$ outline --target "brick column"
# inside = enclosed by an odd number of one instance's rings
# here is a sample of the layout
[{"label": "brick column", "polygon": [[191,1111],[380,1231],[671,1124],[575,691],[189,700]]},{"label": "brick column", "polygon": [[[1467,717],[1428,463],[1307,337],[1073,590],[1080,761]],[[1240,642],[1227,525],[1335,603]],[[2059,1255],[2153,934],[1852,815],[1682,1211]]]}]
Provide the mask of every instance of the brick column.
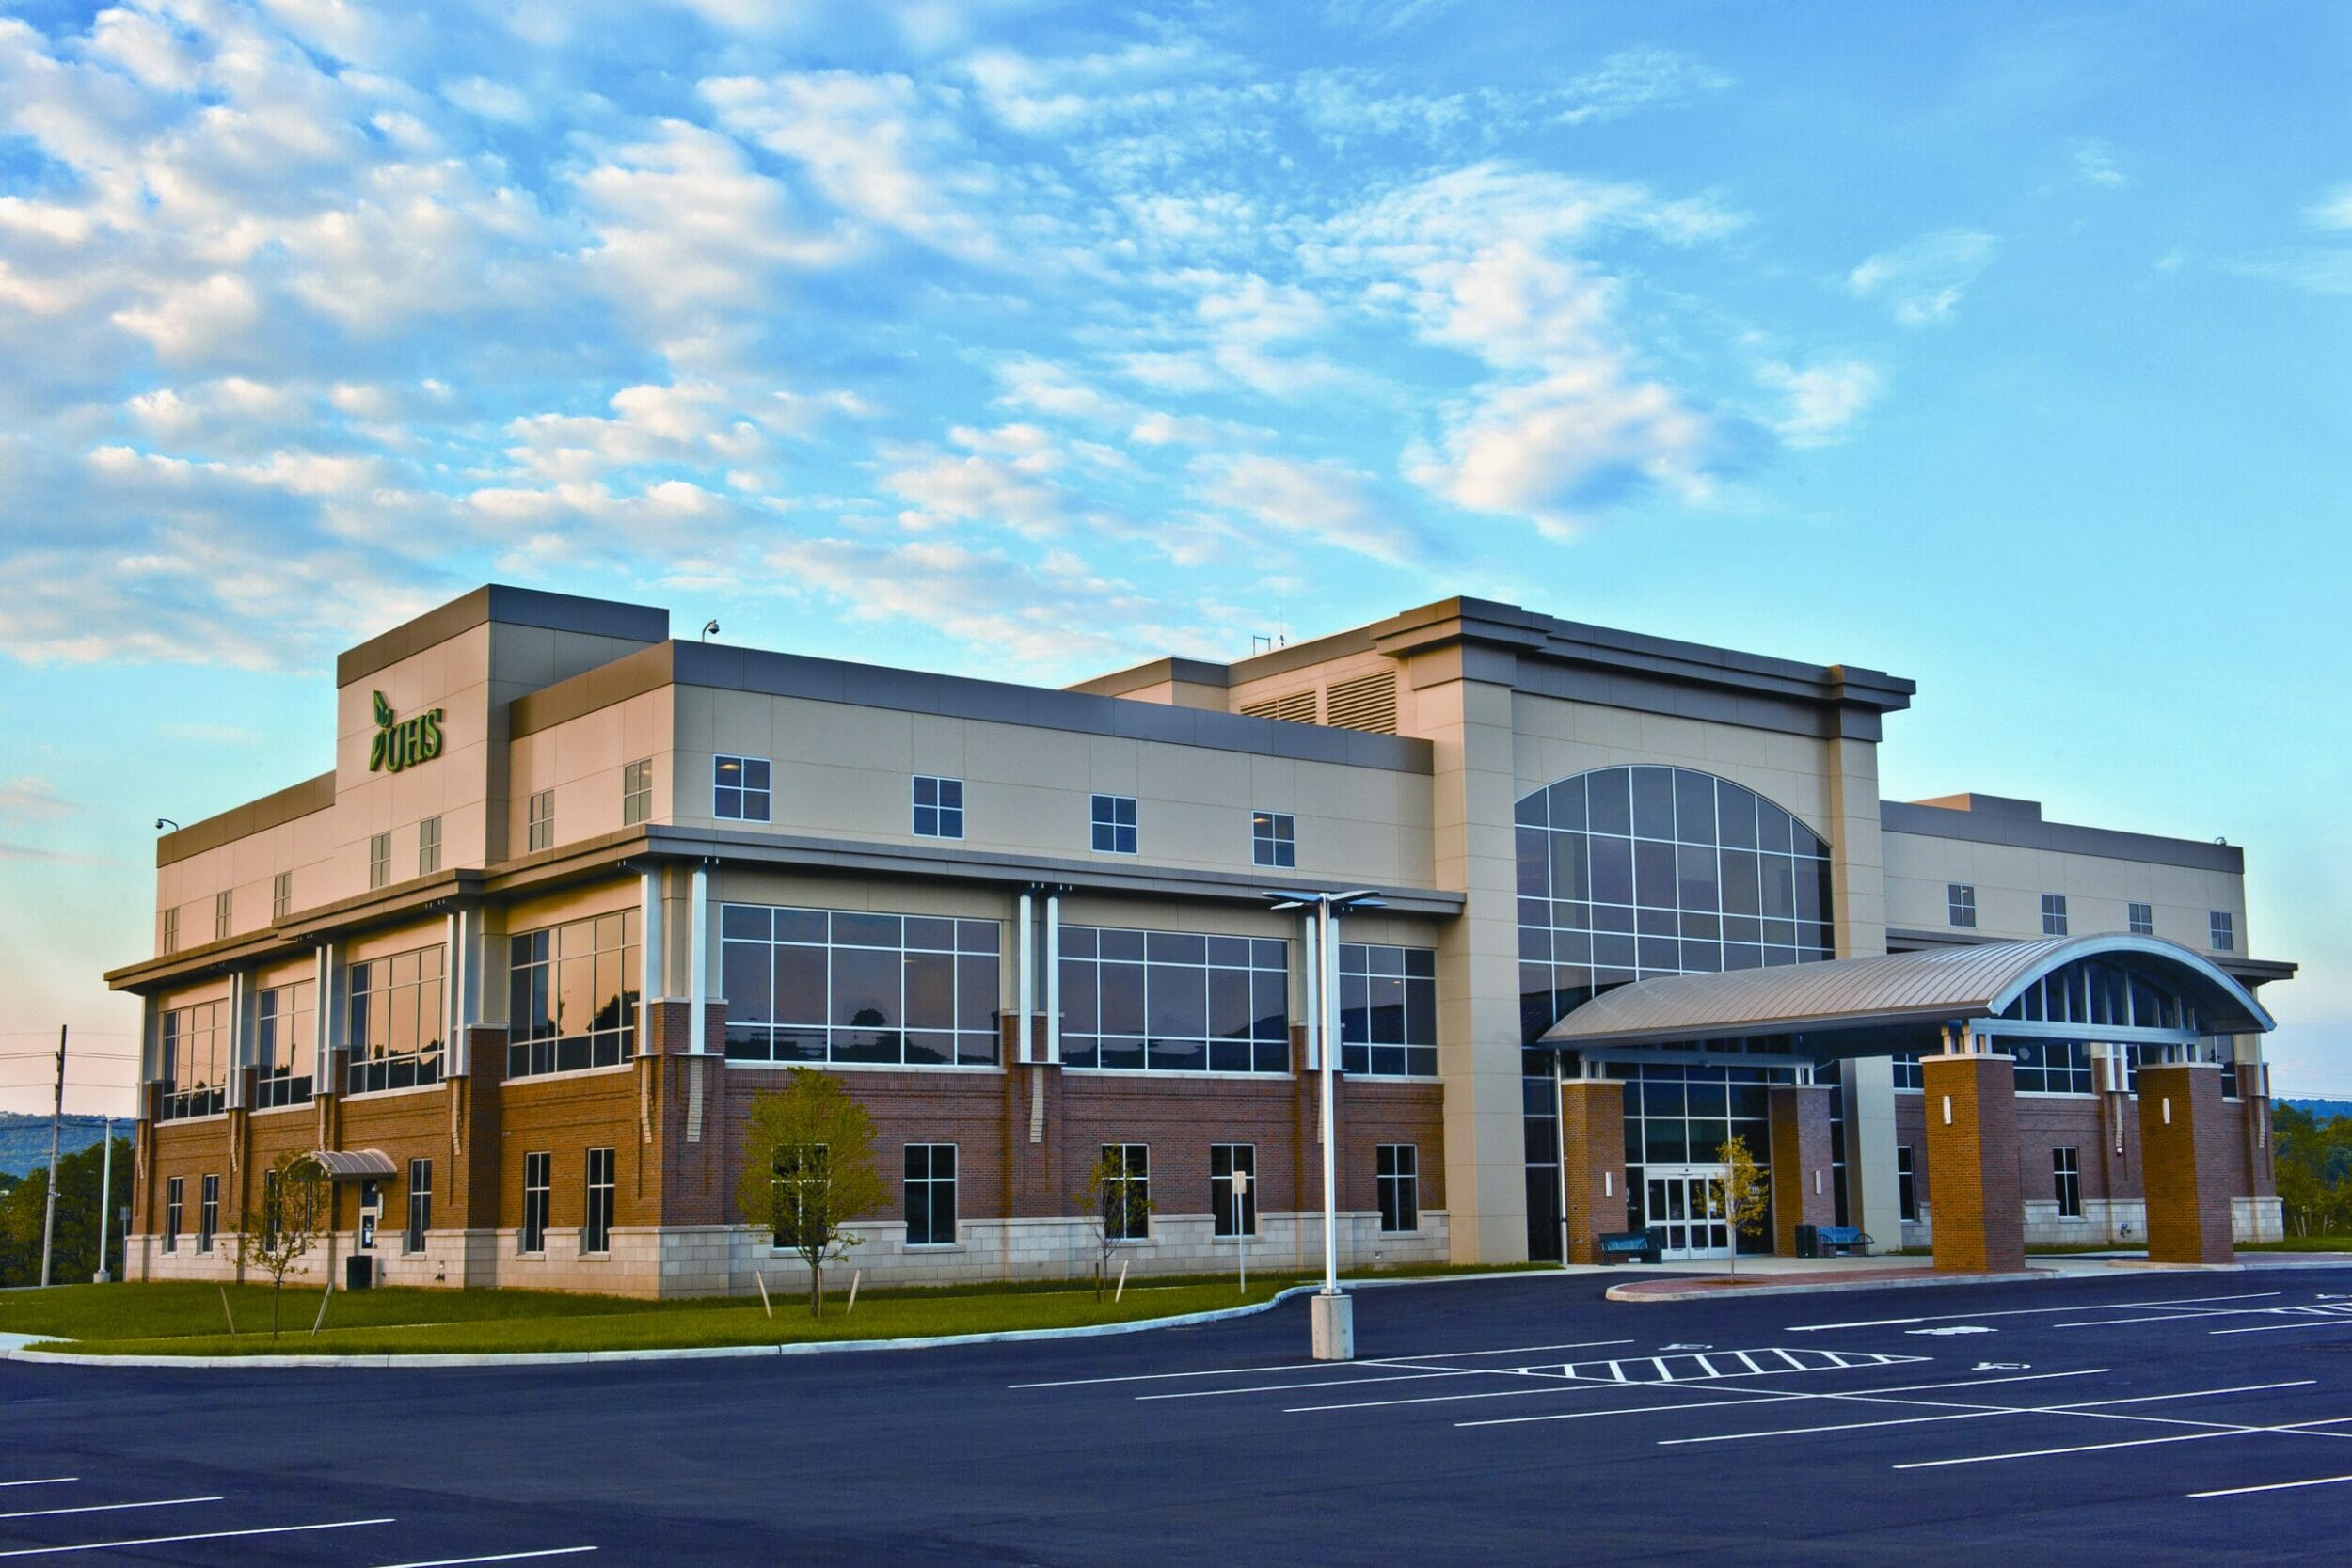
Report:
[{"label": "brick column", "polygon": [[2217,1063],[2143,1064],[2137,1075],[2149,1259],[2153,1262],[2205,1264],[2230,1262],[2233,1257],[2232,1215],[2233,1164],[2223,1137],[2224,1108]]},{"label": "brick column", "polygon": [[1769,1151],[1752,1151],[1768,1158],[1772,1204],[1773,1251],[1780,1256],[1795,1255],[1797,1228],[1801,1225],[1828,1226],[1835,1223],[1835,1196],[1830,1187],[1833,1162],[1830,1132],[1832,1089],[1825,1085],[1772,1085],[1768,1091],[1771,1144]]},{"label": "brick column", "polygon": [[1938,1271],[2007,1272],[2024,1268],[2023,1223],[2012,1060],[2004,1054],[1940,1054],[1922,1059],[1928,1161],[1932,1185],[1933,1265]]},{"label": "brick column", "polygon": [[1565,1194],[1566,1258],[1570,1263],[1599,1263],[1598,1235],[1622,1229],[1626,1211],[1624,1148],[1624,1085],[1620,1081],[1576,1079],[1561,1084],[1560,1129],[1561,1159]]}]

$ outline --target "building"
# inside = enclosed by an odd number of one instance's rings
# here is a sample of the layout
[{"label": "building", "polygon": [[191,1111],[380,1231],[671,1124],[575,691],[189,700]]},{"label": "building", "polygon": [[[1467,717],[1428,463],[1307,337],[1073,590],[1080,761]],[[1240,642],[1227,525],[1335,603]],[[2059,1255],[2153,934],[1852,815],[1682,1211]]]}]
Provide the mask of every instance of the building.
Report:
[{"label": "building", "polygon": [[[154,957],[108,975],[146,1009],[132,1275],[220,1277],[267,1164],[285,1149],[322,1150],[338,1175],[335,1251],[388,1281],[681,1294],[751,1289],[751,1271],[790,1267],[731,1212],[746,1106],[790,1065],[829,1064],[871,1109],[899,1206],[871,1216],[859,1263],[876,1281],[1057,1276],[1083,1268],[1089,1243],[1072,1195],[1111,1148],[1154,1208],[1129,1255],[1145,1271],[1230,1267],[1244,1234],[1257,1268],[1320,1262],[1314,986],[1334,974],[1340,1007],[1337,1180],[1345,1265],[1591,1257],[1599,1233],[1656,1224],[1674,1256],[1720,1255],[1732,1240],[1706,1196],[1724,1139],[1740,1133],[1772,1172],[1772,1248],[1797,1245],[1796,1226],[1849,1223],[1982,1262],[2031,1239],[2158,1241],[2176,1251],[2277,1234],[2256,988],[2294,971],[2251,958],[2238,848],[2042,821],[2033,803],[1982,796],[1883,802],[1876,750],[1913,683],[1595,627],[1464,598],[1225,665],[1169,657],[1060,691],[671,639],[662,610],[489,586],[356,646],[339,659],[334,769],[161,838]],[[1375,887],[1385,907],[1346,916],[1331,956],[1267,892]]]}]

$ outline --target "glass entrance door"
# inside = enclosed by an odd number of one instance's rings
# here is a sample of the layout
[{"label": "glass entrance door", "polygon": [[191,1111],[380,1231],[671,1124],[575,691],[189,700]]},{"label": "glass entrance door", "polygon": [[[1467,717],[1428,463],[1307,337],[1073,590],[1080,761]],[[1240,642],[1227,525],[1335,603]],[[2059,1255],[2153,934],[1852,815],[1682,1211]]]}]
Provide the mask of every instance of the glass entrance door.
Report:
[{"label": "glass entrance door", "polygon": [[1644,1225],[1663,1230],[1662,1260],[1724,1258],[1731,1256],[1731,1232],[1723,1201],[1721,1184],[1727,1171],[1723,1165],[1651,1166],[1645,1169]]}]

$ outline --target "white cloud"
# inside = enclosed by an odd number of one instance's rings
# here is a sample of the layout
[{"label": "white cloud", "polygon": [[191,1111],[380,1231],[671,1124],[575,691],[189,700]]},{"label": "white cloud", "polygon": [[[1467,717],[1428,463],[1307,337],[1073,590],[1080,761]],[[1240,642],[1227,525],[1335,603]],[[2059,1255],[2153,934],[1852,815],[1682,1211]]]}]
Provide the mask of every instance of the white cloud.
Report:
[{"label": "white cloud", "polygon": [[1670,50],[1648,48],[1617,52],[1608,56],[1597,70],[1571,80],[1562,91],[1569,105],[1556,117],[1561,123],[1581,124],[1617,118],[1643,107],[1686,102],[1700,93],[1719,90],[1730,85],[1730,79],[1688,55]]},{"label": "white cloud", "polygon": [[1425,540],[1377,496],[1374,477],[1333,462],[1308,462],[1267,456],[1247,456],[1229,459],[1200,459],[1194,467],[1206,482],[1206,498],[1216,505],[1245,513],[1258,521],[1311,543],[1333,546],[1394,564],[1408,564],[1425,552]]},{"label": "white cloud", "polygon": [[27,774],[0,780],[0,814],[20,817],[55,818],[79,809],[77,803],[61,797],[46,778]]},{"label": "white cloud", "polygon": [[1872,404],[1881,389],[1881,377],[1875,368],[1858,359],[1820,360],[1801,368],[1772,361],[1758,368],[1757,380],[1784,395],[1784,411],[1772,426],[1788,446],[1797,447],[1830,445],[1843,438],[1850,425]]},{"label": "white cloud", "polygon": [[511,86],[478,75],[441,84],[439,95],[455,106],[478,118],[504,123],[524,124],[535,118],[532,102],[522,91]]},{"label": "white cloud", "polygon": [[2335,230],[2352,230],[2352,182],[2333,188],[2305,209],[2305,218],[2315,227]]},{"label": "white cloud", "polygon": [[117,310],[112,319],[123,329],[150,341],[159,357],[168,362],[193,361],[229,348],[246,336],[260,319],[261,309],[252,289],[243,277],[228,273],[216,273],[193,282],[162,284],[149,291],[147,301]]},{"label": "white cloud", "polygon": [[1855,297],[1883,301],[1902,325],[1916,326],[1945,322],[1994,257],[1999,245],[1994,236],[1976,230],[1955,230],[1930,234],[1895,249],[1875,254],[1859,264],[1848,275],[1847,285]]},{"label": "white cloud", "polygon": [[2112,150],[2107,144],[2098,141],[2083,141],[2075,144],[2073,152],[2073,162],[2077,177],[2090,184],[2108,189],[2119,189],[2130,184],[2130,179],[2115,163]]}]

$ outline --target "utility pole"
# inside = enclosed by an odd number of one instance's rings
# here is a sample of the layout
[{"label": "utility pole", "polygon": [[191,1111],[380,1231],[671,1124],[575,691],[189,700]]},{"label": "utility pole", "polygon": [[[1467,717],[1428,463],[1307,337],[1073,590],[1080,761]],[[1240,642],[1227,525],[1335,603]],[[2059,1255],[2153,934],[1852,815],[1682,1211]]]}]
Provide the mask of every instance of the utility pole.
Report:
[{"label": "utility pole", "polygon": [[57,1193],[57,1171],[67,1042],[67,1026],[61,1024],[57,1050],[53,1102],[52,1133],[50,1150],[40,1285],[45,1288],[50,1284],[53,1242]]},{"label": "utility pole", "polygon": [[107,1230],[111,1188],[111,1114],[104,1119],[102,1162],[102,1178],[98,1212],[99,1226],[97,1263],[93,1277],[93,1283],[108,1283],[110,1278],[107,1267]]}]

